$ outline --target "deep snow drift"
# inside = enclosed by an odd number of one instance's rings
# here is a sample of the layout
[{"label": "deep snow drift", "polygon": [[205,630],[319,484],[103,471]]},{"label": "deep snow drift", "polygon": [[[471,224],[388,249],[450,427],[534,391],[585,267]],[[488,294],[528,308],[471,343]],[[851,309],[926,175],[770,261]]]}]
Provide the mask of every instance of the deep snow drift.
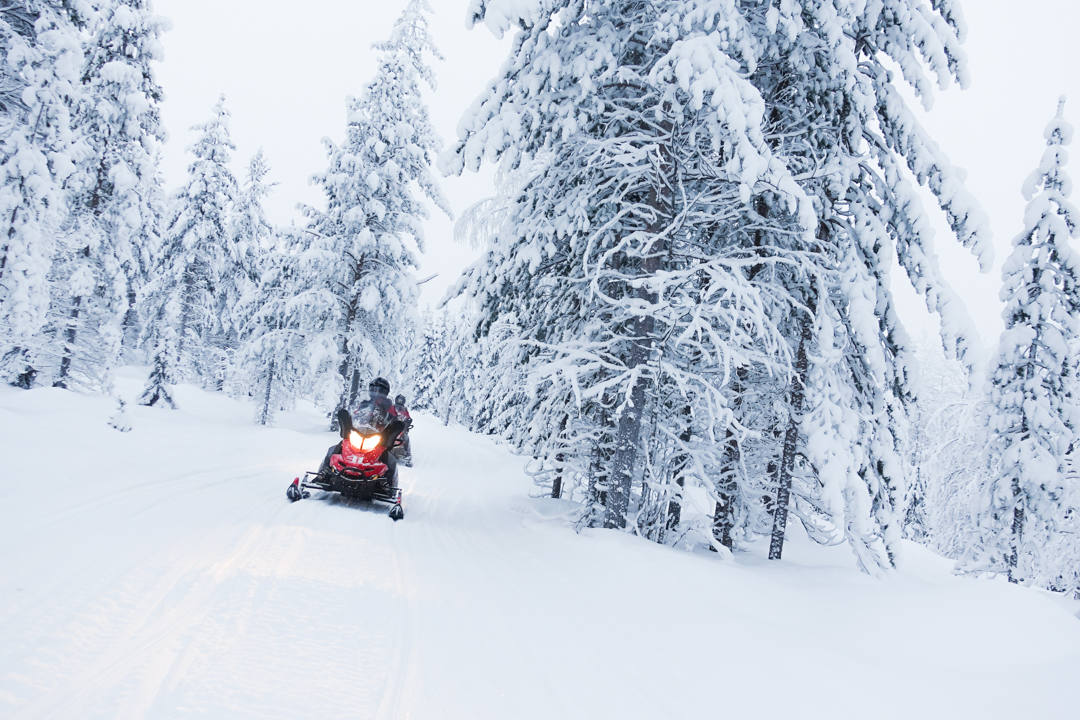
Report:
[{"label": "deep snow drift", "polygon": [[[185,387],[176,392],[181,411],[134,408],[132,433],[120,434],[105,425],[114,408],[107,400],[47,389],[25,392],[0,390],[0,544],[6,549],[0,580],[0,717],[500,718],[872,717],[877,718],[1074,718],[1080,703],[1080,623],[1075,605],[1001,582],[953,578],[946,561],[908,545],[905,569],[882,581],[861,576],[844,548],[821,549],[794,538],[780,564],[745,553],[732,558],[670,550],[618,533],[569,529],[570,505],[534,498],[520,462],[490,440],[419,415],[414,433],[415,468],[403,470],[407,518],[396,525],[378,508],[321,495],[291,506],[283,495],[288,480],[315,465],[334,439],[315,412],[290,414],[274,429],[253,427],[248,406]],[[133,396],[138,382],[130,377],[120,387]]]}]

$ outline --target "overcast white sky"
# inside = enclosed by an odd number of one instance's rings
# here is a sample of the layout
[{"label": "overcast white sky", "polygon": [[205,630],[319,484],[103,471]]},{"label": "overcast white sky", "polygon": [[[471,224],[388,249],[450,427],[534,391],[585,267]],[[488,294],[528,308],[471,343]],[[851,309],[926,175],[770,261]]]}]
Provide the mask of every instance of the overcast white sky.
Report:
[{"label": "overcast white sky", "polygon": [[[356,1],[336,0],[156,0],[155,9],[173,22],[164,39],[165,59],[158,72],[166,94],[163,114],[168,136],[164,170],[170,187],[183,182],[191,126],[204,120],[219,93],[225,93],[232,113],[238,175],[257,148],[264,148],[280,186],[267,204],[273,220],[283,223],[298,217],[297,203],[319,203],[319,195],[307,180],[325,164],[321,138],[343,136],[345,96],[358,93],[374,69],[370,44],[384,38],[405,0]],[[966,47],[973,81],[970,89],[941,93],[923,122],[957,165],[968,169],[969,188],[984,206],[994,232],[997,262],[993,273],[980,276],[973,261],[942,236],[937,246],[951,281],[966,302],[986,345],[993,346],[999,331],[998,269],[1023,218],[1022,182],[1041,157],[1043,128],[1054,112],[1058,95],[1068,94],[1067,117],[1080,126],[1080,4],[1070,0],[968,0],[962,6],[970,29]],[[436,68],[441,85],[431,99],[433,119],[448,144],[453,139],[460,116],[502,64],[508,45],[493,38],[484,27],[465,30],[466,0],[428,0],[435,10],[434,33],[446,60]],[[454,243],[451,222],[435,215],[427,228],[429,255],[422,272],[440,275],[425,287],[425,301],[435,302],[474,253]],[[446,179],[443,187],[457,213],[491,192],[490,175]],[[912,312],[908,321],[914,334],[925,320]],[[1080,180],[1080,165],[1072,166],[1073,177]]]}]

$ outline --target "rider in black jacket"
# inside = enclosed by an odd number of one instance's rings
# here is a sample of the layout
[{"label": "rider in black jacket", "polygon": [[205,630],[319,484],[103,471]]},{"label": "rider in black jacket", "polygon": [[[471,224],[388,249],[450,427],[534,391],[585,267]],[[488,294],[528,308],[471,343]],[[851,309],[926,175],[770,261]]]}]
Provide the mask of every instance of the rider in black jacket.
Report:
[{"label": "rider in black jacket", "polygon": [[[389,467],[387,477],[391,487],[397,488],[397,459],[390,450],[398,437],[405,429],[406,423],[395,416],[393,404],[389,397],[389,382],[381,377],[376,377],[369,385],[369,397],[360,403],[355,412],[351,414],[342,408],[337,411],[339,424],[345,433],[348,428],[366,424],[378,430],[383,435],[385,448],[380,460]],[[330,459],[332,455],[341,453],[342,447],[341,442],[329,448],[319,470],[321,476],[330,470]]]}]

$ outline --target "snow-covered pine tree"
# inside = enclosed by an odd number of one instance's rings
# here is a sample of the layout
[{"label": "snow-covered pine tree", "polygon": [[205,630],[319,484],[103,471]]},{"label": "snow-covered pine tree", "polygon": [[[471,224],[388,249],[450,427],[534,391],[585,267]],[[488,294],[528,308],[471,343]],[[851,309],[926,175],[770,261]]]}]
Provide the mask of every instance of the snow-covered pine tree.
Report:
[{"label": "snow-covered pine tree", "polygon": [[[965,357],[967,330],[963,312],[942,277],[933,252],[931,228],[911,179],[931,190],[955,237],[988,267],[991,253],[979,211],[963,189],[962,179],[906,107],[894,78],[893,64],[918,97],[928,100],[935,80],[940,87],[967,80],[960,42],[965,30],[955,3],[898,0],[852,5],[786,0],[782,2],[739,6],[759,39],[758,62],[750,77],[768,106],[774,149],[814,201],[819,223],[818,236],[836,269],[829,286],[815,296],[817,337],[813,337],[808,355],[820,388],[807,388],[821,416],[802,420],[803,436],[814,431],[805,469],[797,467],[810,516],[844,530],[860,563],[887,567],[894,564],[900,525],[895,515],[903,491],[897,428],[910,394],[908,383],[909,343],[899,322],[889,276],[892,263],[897,261],[930,309],[941,317],[942,339],[949,352]],[[788,342],[796,349],[803,340],[793,331]],[[846,447],[859,447],[856,453],[831,454]],[[789,423],[800,423],[799,414],[791,411]]]},{"label": "snow-covered pine tree", "polygon": [[161,58],[159,38],[166,22],[152,13],[147,0],[115,0],[102,4],[93,25],[83,75],[83,95],[73,116],[82,145],[76,171],[68,184],[75,190],[65,237],[54,265],[54,304],[60,355],[55,385],[65,387],[75,371],[93,385],[110,388],[112,368],[119,359],[126,323],[132,323],[131,305],[136,286],[141,282],[160,222],[160,199],[159,147],[164,138],[160,117],[161,87],[156,81],[152,64]]},{"label": "snow-covered pine tree", "polygon": [[[253,315],[262,311],[261,303],[266,297],[262,279],[263,272],[269,271],[276,276],[280,274],[287,255],[292,255],[287,276],[296,274],[295,247],[286,245],[267,218],[264,203],[276,184],[269,180],[270,166],[261,148],[249,161],[243,181],[240,185],[232,217],[231,244],[233,277],[224,285],[225,303],[221,309],[226,347],[234,351],[228,369],[232,382],[225,389],[242,397],[250,394],[252,386],[248,372],[253,369],[247,364],[251,357],[247,344],[267,326],[252,322]],[[287,291],[279,277],[273,281],[278,293]]]},{"label": "snow-covered pine tree", "polygon": [[411,371],[406,381],[412,392],[411,405],[416,409],[437,412],[439,391],[444,380],[441,371],[446,363],[448,356],[446,337],[445,319],[442,313],[428,311],[421,316],[418,331],[417,344],[408,362]]},{"label": "snow-covered pine tree", "polygon": [[64,184],[75,169],[71,112],[81,93],[80,76],[83,63],[81,40],[66,3],[58,0],[0,0],[0,112],[0,380],[25,388],[32,386],[40,370],[39,355],[49,302],[48,275],[59,227],[69,201]]},{"label": "snow-covered pine tree", "polygon": [[[217,356],[211,379],[215,388],[220,391],[229,390],[243,394],[250,390],[242,380],[234,389],[229,383],[234,376],[238,360],[236,356],[243,344],[253,302],[259,292],[260,278],[263,267],[263,250],[277,250],[278,239],[266,217],[263,202],[275,184],[268,181],[271,167],[260,149],[249,161],[242,187],[238,182],[235,195],[229,209],[229,228],[223,267],[219,275],[215,293],[217,305],[218,326],[212,338]],[[296,273],[293,269],[288,272],[290,276]]]},{"label": "snow-covered pine tree", "polygon": [[1002,269],[1005,328],[999,346],[996,367],[991,378],[992,429],[1001,467],[992,484],[992,532],[979,550],[993,554],[1012,582],[1051,584],[1063,570],[1062,561],[1071,562],[1070,573],[1080,558],[1056,558],[1056,538],[1063,528],[1069,502],[1079,495],[1065,480],[1066,454],[1075,446],[1080,425],[1080,387],[1077,382],[1080,305],[1080,259],[1069,240],[1078,236],[1080,217],[1069,199],[1072,184],[1066,173],[1067,150],[1074,131],[1064,118],[1064,99],[1045,131],[1047,147],[1040,164],[1023,186],[1028,203],[1022,232],[1013,240],[1013,250]]},{"label": "snow-covered pine tree", "polygon": [[427,214],[425,198],[449,214],[431,170],[440,143],[431,124],[423,93],[425,86],[434,88],[434,76],[427,62],[438,57],[428,30],[429,8],[425,0],[411,0],[393,26],[389,41],[376,45],[378,59],[376,72],[359,97],[349,102],[345,142],[338,147],[328,142],[329,168],[315,178],[326,196],[326,210],[311,210],[309,261],[320,264],[304,302],[313,309],[308,335],[328,338],[336,348],[335,369],[339,376],[338,406],[353,406],[365,374],[395,374],[400,359],[393,355],[401,328],[413,322],[417,295],[414,273],[423,246],[421,225]]},{"label": "snow-covered pine tree", "polygon": [[[792,312],[786,288],[769,280],[767,288],[745,271],[752,264],[791,263],[804,277],[814,272],[803,255],[778,250],[773,257],[754,257],[747,227],[813,244],[814,211],[789,172],[772,155],[762,131],[767,115],[760,95],[745,77],[745,68],[755,66],[752,37],[733,4],[627,1],[598,5],[570,1],[523,7],[495,0],[473,3],[473,20],[486,20],[498,33],[520,23],[510,62],[465,120],[452,171],[476,167],[484,158],[500,158],[508,167],[544,163],[520,194],[504,242],[493,250],[494,268],[477,272],[472,292],[480,298],[490,324],[509,311],[515,312],[538,391],[561,397],[566,387],[602,426],[581,433],[611,456],[591,465],[605,474],[589,495],[603,503],[603,525],[621,528],[630,518],[632,487],[639,476],[652,495],[676,492],[664,463],[651,461],[653,436],[663,448],[698,458],[717,443],[692,443],[691,437],[712,438],[733,423],[725,389],[730,369],[757,363],[784,374],[790,358],[771,307],[783,307],[781,318]],[[534,437],[558,437],[567,409],[540,402],[555,412],[531,414],[530,422],[546,424],[546,432],[529,433]],[[685,433],[669,421],[689,403],[696,427]],[[756,211],[762,202],[774,209],[768,217]],[[531,455],[551,454],[550,449],[536,448]]]},{"label": "snow-covered pine tree", "polygon": [[[237,203],[233,233],[246,290],[229,310],[231,324],[236,328],[239,340],[234,371],[245,394],[253,396],[257,403],[256,420],[261,425],[270,424],[277,411],[289,408],[303,391],[311,373],[309,362],[312,353],[302,334],[306,312],[302,302],[303,275],[300,254],[302,232],[293,228],[278,231],[267,219],[263,202],[275,185],[269,181],[270,165],[260,149],[251,160]],[[238,281],[233,288],[244,287]]]},{"label": "snow-covered pine tree", "polygon": [[246,173],[239,189],[233,216],[235,242],[242,250],[242,256],[246,264],[262,251],[280,245],[273,226],[266,216],[265,201],[277,183],[268,180],[272,169],[261,148],[249,161]]},{"label": "snow-covered pine tree", "polygon": [[241,328],[244,341],[237,356],[237,369],[256,400],[256,422],[268,425],[278,411],[290,408],[304,391],[312,370],[310,363],[314,348],[309,347],[303,334],[307,308],[299,288],[303,278],[297,250],[301,232],[282,232],[280,241],[273,243],[264,238],[259,255],[257,288],[244,305],[245,320]]},{"label": "snow-covered pine tree", "polygon": [[187,182],[173,199],[173,209],[155,265],[155,278],[147,288],[144,302],[148,345],[152,350],[151,382],[141,400],[146,404],[154,404],[167,383],[202,377],[215,386],[220,378],[220,347],[214,346],[221,332],[222,288],[237,272],[231,220],[237,192],[237,182],[228,165],[233,146],[229,136],[228,123],[229,114],[221,97],[209,121],[195,127],[198,137],[191,149],[194,158],[188,169]]},{"label": "snow-covered pine tree", "polygon": [[[512,169],[541,161],[543,166],[515,197],[516,215],[491,258],[495,269],[474,271],[471,292],[481,298],[486,324],[512,310],[523,327],[522,342],[538,348],[526,362],[578,383],[610,427],[594,439],[606,454],[594,466],[611,468],[612,478],[590,484],[604,500],[607,525],[620,525],[631,482],[652,452],[639,438],[659,426],[643,415],[678,411],[677,396],[695,395],[691,436],[709,440],[692,449],[673,431],[667,437],[714,469],[718,537],[759,516],[744,467],[761,467],[772,476],[773,557],[780,557],[789,506],[824,541],[846,536],[866,569],[894,564],[900,525],[895,515],[902,487],[898,425],[907,398],[906,341],[891,295],[889,273],[894,257],[941,320],[944,344],[962,357],[966,349],[963,316],[935,264],[930,228],[910,179],[931,189],[957,238],[987,265],[990,256],[979,217],[958,176],[903,103],[887,64],[895,62],[921,98],[931,91],[930,71],[941,86],[964,79],[961,17],[952,3],[902,0],[838,7],[829,3],[646,2],[521,4],[507,0],[473,0],[469,15],[500,33],[518,27],[510,62],[465,121],[451,172],[497,157]],[[751,382],[739,390],[751,403],[719,390],[715,361]],[[725,343],[687,343],[681,323],[688,322]],[[709,290],[718,287],[742,314],[737,321],[729,306],[709,304]],[[829,449],[848,439],[863,450],[828,458]],[[826,425],[811,423],[803,409],[821,409]],[[811,446],[824,454],[807,457],[808,431],[818,433]],[[707,308],[714,315],[679,314],[688,307]],[[668,301],[666,287],[685,294],[685,301]],[[740,338],[725,333],[730,322],[747,333]],[[545,305],[564,311],[559,318],[544,317]],[[708,378],[689,393],[693,373]],[[662,100],[655,109],[648,94],[656,88]],[[829,405],[806,403],[807,392]],[[715,108],[724,122],[708,124]],[[548,436],[560,425],[552,415]]]}]

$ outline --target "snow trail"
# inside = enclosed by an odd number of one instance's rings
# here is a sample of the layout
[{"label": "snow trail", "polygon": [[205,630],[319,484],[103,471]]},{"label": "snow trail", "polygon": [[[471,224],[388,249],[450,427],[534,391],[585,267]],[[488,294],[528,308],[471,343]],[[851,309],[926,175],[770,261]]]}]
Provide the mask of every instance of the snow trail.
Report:
[{"label": "snow trail", "polygon": [[[402,469],[407,518],[393,524],[383,508],[323,494],[289,505],[283,493],[290,478],[317,463],[333,436],[317,430],[323,418],[298,412],[282,421],[303,430],[251,428],[249,408],[181,387],[179,412],[135,408],[133,432],[122,435],[104,427],[111,402],[49,390],[0,392],[0,543],[10,549],[0,580],[0,716],[16,718],[256,717],[261,718],[686,718],[715,713],[762,716],[853,717],[874,709],[875,717],[1070,717],[1080,698],[1080,622],[1039,592],[949,577],[947,564],[912,545],[908,569],[882,582],[857,574],[846,549],[818,549],[795,541],[782,564],[673,551],[616,532],[572,532],[565,520],[574,509],[566,503],[532,499],[522,462],[488,439],[420,414],[414,434],[415,468]],[[780,667],[786,693],[769,691],[768,667]],[[986,629],[1003,623],[1013,629],[1008,643]]]}]

